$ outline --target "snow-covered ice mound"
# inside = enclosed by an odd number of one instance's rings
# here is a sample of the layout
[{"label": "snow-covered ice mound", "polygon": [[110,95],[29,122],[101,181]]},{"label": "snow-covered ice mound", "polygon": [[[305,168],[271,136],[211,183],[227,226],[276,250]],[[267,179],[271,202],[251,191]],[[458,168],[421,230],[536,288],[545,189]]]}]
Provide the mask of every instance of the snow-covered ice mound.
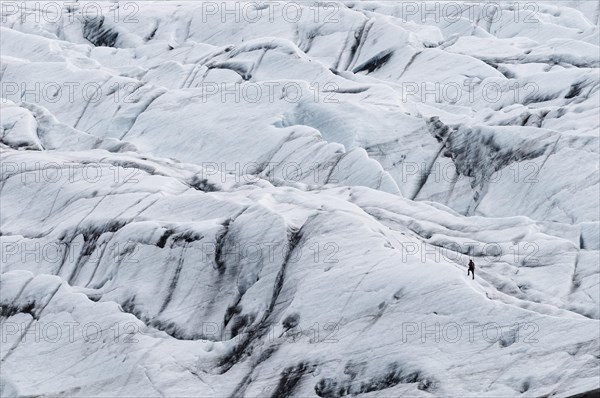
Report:
[{"label": "snow-covered ice mound", "polygon": [[[420,396],[570,396],[600,389],[599,67],[598,3],[571,0],[551,4],[362,2],[292,3],[156,2],[2,3],[0,136],[1,350],[0,392],[2,396],[377,397]],[[469,257],[476,262],[475,280],[465,274]]]}]

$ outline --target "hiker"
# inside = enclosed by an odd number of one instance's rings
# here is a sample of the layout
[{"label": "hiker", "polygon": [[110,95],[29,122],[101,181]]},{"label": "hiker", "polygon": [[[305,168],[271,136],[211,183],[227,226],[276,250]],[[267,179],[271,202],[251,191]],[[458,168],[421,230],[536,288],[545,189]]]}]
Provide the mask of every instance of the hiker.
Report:
[{"label": "hiker", "polygon": [[472,275],[472,279],[474,279],[474,275],[475,265],[471,258],[468,264],[468,271],[467,276],[468,274],[468,277],[470,272]]}]

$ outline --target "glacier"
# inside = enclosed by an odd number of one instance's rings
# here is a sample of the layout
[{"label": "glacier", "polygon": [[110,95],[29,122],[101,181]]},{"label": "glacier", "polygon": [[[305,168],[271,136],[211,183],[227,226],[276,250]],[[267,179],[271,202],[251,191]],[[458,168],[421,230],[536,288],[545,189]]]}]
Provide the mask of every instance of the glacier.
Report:
[{"label": "glacier", "polygon": [[[115,1],[1,2],[0,194],[0,395],[8,397],[59,396],[86,397],[401,397],[593,397],[600,393],[600,4],[586,1],[408,2],[368,1],[314,2]],[[474,280],[466,274],[469,258],[476,263]]]}]

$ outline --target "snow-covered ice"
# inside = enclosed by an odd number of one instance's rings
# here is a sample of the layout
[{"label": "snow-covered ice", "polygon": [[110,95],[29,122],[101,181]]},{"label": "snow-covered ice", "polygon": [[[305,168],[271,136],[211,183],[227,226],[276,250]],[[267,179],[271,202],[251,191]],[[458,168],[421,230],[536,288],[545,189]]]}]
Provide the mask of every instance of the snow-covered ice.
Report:
[{"label": "snow-covered ice", "polygon": [[[592,396],[600,390],[600,74],[599,3],[579,0],[522,2],[197,2],[174,1],[120,2],[1,2],[0,136],[1,166],[0,392],[1,396],[212,397],[427,397]],[[476,265],[474,281],[465,271],[470,257]]]}]

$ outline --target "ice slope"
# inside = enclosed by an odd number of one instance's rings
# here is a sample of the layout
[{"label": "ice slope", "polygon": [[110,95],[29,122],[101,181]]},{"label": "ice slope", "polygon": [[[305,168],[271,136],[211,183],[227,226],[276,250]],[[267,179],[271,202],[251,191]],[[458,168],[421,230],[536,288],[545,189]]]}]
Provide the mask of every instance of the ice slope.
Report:
[{"label": "ice slope", "polygon": [[[265,182],[205,192],[184,179],[194,168],[172,166],[165,162],[95,150],[76,152],[20,152],[3,154],[4,161],[34,167],[36,162],[74,165],[70,174],[62,173],[60,180],[23,183],[19,173],[3,175],[2,228],[7,260],[3,265],[3,312],[5,325],[28,325],[25,344],[12,335],[3,348],[3,375],[22,395],[52,394],[121,396],[154,394],[205,396],[277,396],[278,382],[297,395],[339,396],[361,391],[379,391],[386,396],[412,394],[505,396],[527,391],[534,396],[597,387],[597,290],[594,258],[581,258],[574,268],[577,244],[526,218],[494,219],[465,218],[440,208],[357,187],[307,191],[286,187],[271,187]],[[408,325],[446,328],[452,322],[496,323],[502,326],[501,339],[476,327],[472,343],[465,336],[457,342],[416,333],[407,336]],[[74,330],[75,342],[70,341],[64,329],[60,339],[35,339],[35,330],[48,332],[50,322],[98,323],[101,331],[118,324],[90,347],[81,330]],[[483,258],[476,248],[473,253],[480,266],[475,284],[464,277],[465,256],[456,250],[466,249],[465,238],[474,243],[494,241],[505,255]],[[528,253],[508,254],[514,239],[540,244],[539,264],[526,263]],[[92,184],[83,177],[86,161],[104,166],[100,180]],[[38,261],[22,254],[36,245],[49,249]],[[118,175],[133,175],[137,182],[115,181],[111,166],[123,171]],[[304,333],[293,338],[283,332],[292,325]],[[61,358],[60,368],[49,372],[46,362]],[[310,342],[316,326],[323,341]],[[135,343],[127,344],[126,331],[134,332]],[[526,324],[517,339],[513,328]],[[95,367],[98,376],[84,376]],[[329,332],[325,325],[337,325]]]},{"label": "ice slope", "polygon": [[[120,20],[64,16],[55,23],[39,22],[9,14],[4,24],[3,81],[20,84],[32,80],[44,87],[51,82],[64,90],[33,99],[68,124],[101,137],[124,138],[159,156],[175,157],[188,162],[223,162],[235,164],[297,162],[307,156],[289,157],[289,152],[301,147],[321,155],[309,157],[324,171],[343,156],[340,146],[306,142],[322,139],[344,145],[351,158],[365,164],[361,179],[341,181],[378,188],[413,198],[439,201],[462,213],[497,216],[522,215],[572,224],[597,217],[598,200],[589,200],[570,210],[569,198],[597,190],[597,168],[582,170],[580,165],[596,162],[598,154],[598,27],[573,8],[540,4],[517,11],[503,3],[498,20],[485,20],[490,7],[466,7],[459,19],[445,6],[435,18],[398,5],[364,2],[345,3],[318,13],[308,7],[293,24],[277,4],[259,20],[224,16],[198,4],[142,3],[135,14],[136,23],[127,22],[128,9],[121,10]],[[426,124],[434,116],[453,131],[486,129],[498,161],[476,166],[486,178],[478,178],[464,168],[489,155],[486,146],[469,147],[464,160],[449,162],[450,143],[439,141]],[[74,91],[72,99],[65,89],[71,81],[100,85],[99,99],[86,102],[82,88]],[[516,204],[503,202],[505,190],[523,192],[534,190],[533,196],[545,199],[528,206],[529,197],[519,197]],[[548,131],[544,140],[519,147],[533,135],[522,126],[540,127]],[[174,126],[168,143],[161,142],[165,126]],[[96,121],[95,112],[105,112],[113,117]],[[106,16],[115,14],[114,6],[106,6]],[[364,151],[382,166],[367,161]],[[19,92],[5,97],[22,100]],[[558,167],[564,179],[554,179]],[[235,121],[221,115],[238,115]],[[260,139],[261,146],[247,144]],[[206,141],[215,134],[220,140]],[[348,159],[339,168],[348,168]]]},{"label": "ice slope", "polygon": [[[275,187],[266,180],[240,181],[234,176],[209,175],[199,167],[118,150],[128,147],[114,142],[97,142],[78,130],[36,126],[43,151],[4,149],[1,210],[4,254],[2,281],[3,330],[7,340],[2,346],[4,393],[24,395],[181,396],[336,396],[372,392],[383,396],[428,395],[494,396],[560,394],[596,389],[598,365],[598,278],[596,257],[578,248],[579,231],[557,231],[551,224],[520,217],[497,219],[461,216],[435,203],[417,202],[365,188]],[[464,265],[468,251],[479,264],[475,284],[464,277]],[[62,143],[66,136],[79,138],[72,151],[57,150],[52,143]],[[521,251],[513,242],[536,244],[539,252]],[[455,340],[454,324],[461,325],[461,338]],[[61,365],[48,368],[59,357]],[[46,249],[35,255],[35,246]],[[11,129],[8,138],[21,130]]]},{"label": "ice slope", "polygon": [[[1,396],[325,396],[567,396],[600,388],[598,181],[598,11],[570,0],[562,6],[538,4],[534,12],[523,8],[517,21],[509,3],[497,22],[479,18],[481,4],[455,20],[422,18],[388,2],[355,2],[319,7],[320,20],[307,5],[299,22],[289,22],[274,8],[274,19],[224,21],[198,3],[139,2],[135,23],[63,15],[55,23],[8,13],[1,23],[2,61],[0,228],[3,259],[0,292],[2,323]],[[472,255],[478,267],[475,281],[466,278],[464,265]],[[502,87],[503,94],[491,102],[488,87]],[[120,9],[118,4],[104,3],[105,16]],[[468,87],[459,98],[444,90]]]}]

